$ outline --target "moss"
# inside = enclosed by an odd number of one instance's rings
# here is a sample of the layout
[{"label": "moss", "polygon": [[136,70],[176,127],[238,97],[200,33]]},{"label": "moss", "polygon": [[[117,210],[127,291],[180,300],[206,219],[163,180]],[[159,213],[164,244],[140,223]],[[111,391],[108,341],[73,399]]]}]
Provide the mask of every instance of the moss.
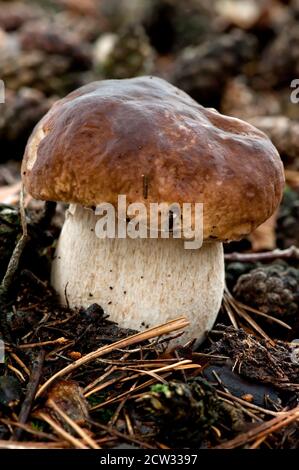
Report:
[{"label": "moss", "polygon": [[209,434],[213,425],[217,423],[222,412],[221,405],[214,388],[209,385],[204,379],[200,378],[191,379],[187,382],[172,381],[167,384],[161,384],[155,385],[151,388],[150,392],[146,394],[139,400],[140,412],[153,421],[159,430],[158,432],[161,438],[172,445],[199,445],[202,440]]}]

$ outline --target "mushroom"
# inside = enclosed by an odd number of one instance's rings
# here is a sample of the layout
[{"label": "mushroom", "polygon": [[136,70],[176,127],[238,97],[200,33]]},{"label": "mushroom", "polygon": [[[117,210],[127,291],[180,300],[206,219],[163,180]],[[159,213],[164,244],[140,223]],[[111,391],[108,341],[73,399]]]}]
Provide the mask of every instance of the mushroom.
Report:
[{"label": "mushroom", "polygon": [[[215,322],[221,303],[224,287],[224,260],[222,243],[241,239],[270,217],[280,202],[284,183],[283,167],[278,152],[264,133],[240,120],[222,115],[213,109],[203,107],[183,92],[160,78],[152,77],[140,77],[131,79],[99,81],[83,86],[55,104],[35,128],[26,148],[22,166],[23,181],[28,192],[37,199],[71,203],[58,242],[50,280],[63,302],[75,307],[97,303],[121,326],[138,330],[184,315],[191,324],[180,340],[181,344],[194,338],[201,342]],[[104,202],[117,207],[118,195],[125,195],[127,203],[143,203],[148,211],[151,203],[203,203],[203,246],[199,249],[185,249],[183,238],[128,238],[101,239],[96,236],[95,229],[99,217],[92,208]]]}]

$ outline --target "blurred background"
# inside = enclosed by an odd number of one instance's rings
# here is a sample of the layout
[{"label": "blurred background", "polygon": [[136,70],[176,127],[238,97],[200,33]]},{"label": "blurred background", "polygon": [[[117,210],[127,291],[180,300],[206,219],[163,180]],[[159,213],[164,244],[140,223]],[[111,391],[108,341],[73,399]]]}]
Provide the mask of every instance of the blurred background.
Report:
[{"label": "blurred background", "polygon": [[[286,168],[287,188],[285,197],[279,212],[249,240],[243,242],[242,248],[251,248],[256,251],[278,247],[283,248],[299,243],[299,103],[291,102],[291,82],[299,76],[299,0],[46,0],[2,1],[0,3],[0,78],[5,84],[5,103],[0,105],[0,203],[15,204],[19,188],[19,168],[26,142],[34,126],[56,100],[78,87],[91,81],[110,78],[124,78],[147,74],[155,74],[168,80],[188,93],[201,104],[215,108],[223,113],[247,120],[267,133],[279,150]],[[236,249],[233,243],[226,250]]]}]

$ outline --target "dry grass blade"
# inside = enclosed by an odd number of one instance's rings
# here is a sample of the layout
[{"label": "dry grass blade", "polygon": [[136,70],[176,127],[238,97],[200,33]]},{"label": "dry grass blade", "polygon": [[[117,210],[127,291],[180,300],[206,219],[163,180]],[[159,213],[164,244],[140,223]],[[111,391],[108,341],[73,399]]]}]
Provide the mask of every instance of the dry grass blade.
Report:
[{"label": "dry grass blade", "polygon": [[235,315],[226,297],[225,292],[224,293],[223,302],[223,306],[224,306],[229,318],[231,322],[234,327],[234,328],[238,329],[239,327],[237,321],[235,317]]},{"label": "dry grass blade", "polygon": [[15,367],[10,364],[7,364],[7,368],[13,372],[14,372],[17,377],[24,383],[26,382],[26,380],[23,374]]},{"label": "dry grass blade", "polygon": [[76,438],[67,432],[53,420],[50,416],[45,413],[39,411],[38,416],[38,417],[45,421],[48,425],[49,424],[56,433],[70,443],[74,447],[80,449],[87,449],[89,448]]},{"label": "dry grass blade", "polygon": [[37,394],[37,397],[41,395],[48,387],[54,381],[58,378],[70,373],[79,367],[87,363],[113,351],[118,348],[123,348],[163,335],[179,330],[183,329],[188,326],[189,322],[183,317],[170,321],[162,325],[157,326],[140,333],[135,334],[131,336],[100,348],[99,349],[88,354],[54,374],[39,390]]},{"label": "dry grass blade", "polygon": [[266,437],[274,432],[279,430],[295,421],[299,420],[299,406],[289,411],[281,413],[270,421],[261,424],[252,429],[247,432],[241,434],[235,438],[216,447],[218,449],[231,449],[243,446],[253,441],[256,441]]},{"label": "dry grass blade", "polygon": [[18,365],[22,368],[28,377],[30,377],[31,374],[29,369],[28,368],[24,363],[15,353],[11,352],[9,353],[10,357],[16,361]]},{"label": "dry grass blade", "polygon": [[19,428],[27,432],[28,433],[33,435],[42,439],[47,439],[50,441],[55,441],[59,440],[54,435],[48,434],[42,431],[39,431],[35,429],[28,424],[23,424],[8,419],[2,418],[0,421],[3,424],[17,428]]},{"label": "dry grass blade", "polygon": [[245,320],[252,328],[273,345],[275,345],[273,341],[265,332],[251,317],[246,311],[244,306],[235,299],[226,287],[225,287],[223,304],[226,309],[231,319],[231,312],[232,312]]},{"label": "dry grass blade", "polygon": [[52,443],[44,442],[34,442],[36,441],[30,442],[31,441],[24,442],[1,440],[0,441],[0,449],[16,450],[16,449],[20,450],[41,449],[61,449],[67,447],[68,447],[65,442],[50,442]]},{"label": "dry grass blade", "polygon": [[70,343],[70,340],[67,339],[63,337],[62,337],[55,340],[50,341],[46,341],[38,343],[30,343],[18,345],[18,348],[21,349],[32,349],[34,348],[46,346],[58,344],[63,344]]},{"label": "dry grass blade", "polygon": [[247,321],[248,324],[265,339],[266,339],[273,347],[275,343],[273,341],[264,331],[251,317],[247,312],[240,310],[238,310],[238,313],[240,317]]},{"label": "dry grass blade", "polygon": [[174,364],[167,365],[159,368],[157,368],[151,371],[140,369],[132,367],[128,367],[120,368],[120,370],[128,370],[136,372],[138,372],[141,374],[149,375],[155,378],[159,381],[163,383],[167,383],[167,381],[158,375],[157,376],[158,373],[167,371],[172,370],[184,370],[184,368],[188,368],[188,366],[192,368],[201,368],[201,366],[197,364],[192,364],[192,360],[184,360],[177,362]]},{"label": "dry grass blade", "polygon": [[266,409],[252,403],[248,402],[229,393],[225,392],[221,390],[217,390],[218,395],[219,395],[237,403],[238,403],[245,407],[250,408],[263,414],[269,415],[272,416],[276,416],[280,414],[282,412],[277,412],[269,410]]},{"label": "dry grass blade", "polygon": [[[115,365],[111,367],[109,367],[109,369],[99,377],[98,377],[86,386],[83,390],[84,394],[87,394],[84,396],[88,396],[88,392],[98,386],[103,384],[105,378],[109,377],[116,369]],[[112,381],[113,384],[115,380],[118,380],[118,378],[114,379],[114,378],[106,382],[108,382]]]},{"label": "dry grass blade", "polygon": [[47,403],[61,418],[65,420],[65,421],[83,440],[88,445],[93,449],[98,449],[100,448],[94,440],[76,423],[51,399],[50,398],[47,402]]},{"label": "dry grass blade", "polygon": [[260,438],[255,441],[249,448],[252,449],[257,449],[262,443],[263,442],[264,442],[267,437],[268,436],[264,436]]},{"label": "dry grass blade", "polygon": [[[98,410],[98,409],[121,400],[125,397],[127,397],[132,394],[132,393],[148,387],[156,383],[156,379],[152,379],[140,385],[135,387],[134,390],[129,390],[120,394],[119,395],[104,402],[94,406],[91,410],[92,411]],[[167,377],[169,374],[168,372],[163,378]]]},{"label": "dry grass blade", "polygon": [[151,449],[155,449],[155,447],[143,441],[142,442],[135,438],[135,437],[127,435],[122,433],[116,429],[102,424],[101,423],[90,420],[90,423],[96,427],[104,431],[121,439],[138,445],[143,448]]},{"label": "dry grass blade", "polygon": [[158,374],[153,371],[149,371],[137,369],[131,368],[125,368],[125,370],[129,371],[138,372],[139,375],[148,375],[152,377],[158,382],[160,382],[164,384],[167,384],[167,381],[163,378],[158,375]]},{"label": "dry grass blade", "polygon": [[285,328],[289,330],[292,330],[291,326],[281,320],[278,319],[268,314],[266,314],[250,306],[246,305],[241,302],[234,299],[237,305],[238,305],[245,310],[256,314],[265,318],[266,318],[272,322],[276,323]]},{"label": "dry grass blade", "polygon": [[114,379],[111,379],[103,383],[96,386],[92,389],[89,389],[88,392],[84,393],[84,395],[86,398],[108,387],[120,381],[123,376],[121,376]]}]

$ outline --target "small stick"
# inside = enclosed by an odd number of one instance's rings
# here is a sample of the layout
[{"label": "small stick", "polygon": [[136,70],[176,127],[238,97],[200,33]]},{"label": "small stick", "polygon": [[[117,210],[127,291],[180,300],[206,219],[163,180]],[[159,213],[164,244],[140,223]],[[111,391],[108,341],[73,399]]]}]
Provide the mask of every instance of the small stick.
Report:
[{"label": "small stick", "polygon": [[60,417],[64,419],[67,424],[80,436],[87,445],[94,449],[98,449],[100,448],[97,444],[79,425],[73,420],[56,404],[54,400],[50,399],[46,402]]},{"label": "small stick", "polygon": [[63,337],[61,337],[57,339],[56,340],[40,342],[38,343],[30,343],[19,345],[18,346],[19,349],[31,349],[37,347],[45,346],[50,345],[60,344],[64,344],[70,340],[67,339]]},{"label": "small stick", "polygon": [[249,448],[252,449],[257,449],[267,437],[268,436],[264,436],[260,438],[255,441]]},{"label": "small stick", "polygon": [[[31,376],[27,386],[26,396],[23,402],[19,416],[19,422],[22,424],[26,424],[28,418],[33,404],[34,399],[40,380],[44,361],[45,353],[44,351],[40,351],[36,359],[33,364]],[[19,440],[22,434],[23,430],[22,428],[17,428],[14,433],[13,437],[15,440]]]},{"label": "small stick", "polygon": [[22,229],[22,234],[14,249],[5,274],[1,284],[0,289],[4,292],[8,291],[12,283],[18,268],[21,256],[28,240],[28,234],[26,216],[24,204],[24,188],[22,187],[20,194],[20,213]]},{"label": "small stick", "polygon": [[11,352],[10,355],[24,371],[28,376],[29,378],[30,376],[30,371],[20,358],[14,353]]},{"label": "small stick", "polygon": [[[130,389],[114,397],[109,399],[91,408],[91,411],[94,411],[113,403],[117,402],[121,400],[125,397],[129,397],[131,393],[132,393],[132,389]],[[156,383],[156,379],[151,379],[135,387],[133,391],[135,392],[148,387]],[[168,374],[165,374],[163,378],[164,378],[170,375],[170,373],[166,373]],[[129,378],[132,379],[132,377]]]},{"label": "small stick", "polygon": [[36,430],[28,424],[22,424],[18,422],[14,422],[14,421],[8,419],[2,418],[0,421],[1,423],[19,428],[21,428],[26,431],[26,432],[35,436],[36,437],[49,439],[51,441],[58,441],[58,439],[55,435],[48,434],[42,431],[38,431]]},{"label": "small stick", "polygon": [[232,449],[260,439],[263,437],[266,437],[276,431],[290,424],[295,421],[299,420],[299,406],[287,412],[283,412],[271,420],[261,424],[250,430],[246,432],[241,434],[235,438],[220,445],[215,447],[218,449]]},{"label": "small stick", "polygon": [[[121,411],[124,407],[128,399],[128,396],[122,399],[118,405],[116,410],[109,423],[110,427],[113,427],[117,421]],[[130,388],[129,391],[134,392],[136,388],[138,383],[138,378]]]},{"label": "small stick", "polygon": [[242,405],[257,411],[261,413],[266,414],[272,416],[277,416],[283,412],[277,412],[270,410],[268,410],[252,403],[246,401],[231,394],[232,393],[227,393],[220,390],[217,390],[218,395],[224,397]]},{"label": "small stick", "polygon": [[142,447],[149,449],[153,449],[156,448],[151,445],[141,441],[131,436],[129,436],[120,432],[115,429],[92,420],[89,420],[90,424],[91,424],[105,431],[110,434],[114,435],[126,441],[132,442]]},{"label": "small stick", "polygon": [[95,388],[91,389],[88,390],[90,391],[85,392],[84,395],[86,398],[92,395],[93,394],[98,392],[118,382],[123,376],[119,376],[119,377],[112,379],[111,379],[106,382],[102,383],[99,385],[95,386]]},{"label": "small stick", "polygon": [[[114,365],[109,365],[105,370],[105,371],[101,376],[96,378],[93,382],[90,383],[85,387],[83,391],[86,395],[84,396],[88,396],[88,392],[91,390],[95,390],[94,389],[99,383],[103,383],[104,379],[110,375],[116,370],[116,366]],[[130,355],[129,353],[125,353],[122,357],[123,358],[119,361],[122,365],[123,364],[125,359],[127,359]],[[105,362],[105,359],[101,361]]]},{"label": "small stick", "polygon": [[35,442],[37,441],[29,442],[22,442],[14,441],[0,440],[0,449],[12,449],[10,450],[19,449],[58,449],[65,448],[66,444],[65,442]]},{"label": "small stick", "polygon": [[276,249],[272,251],[267,252],[249,253],[240,253],[236,252],[232,253],[226,253],[224,256],[226,261],[252,262],[252,263],[260,261],[272,261],[276,259],[289,259],[291,258],[299,260],[299,248],[295,247],[294,245],[289,248],[284,250]]},{"label": "small stick", "polygon": [[7,368],[14,372],[19,379],[23,382],[26,382],[26,380],[24,376],[21,371],[20,371],[15,367],[10,364],[9,365],[8,363]]},{"label": "small stick", "polygon": [[70,443],[76,448],[84,449],[88,449],[89,448],[85,445],[79,440],[67,432],[53,420],[50,416],[45,413],[39,411],[38,416],[38,417],[42,419],[48,424],[49,424],[56,433]]}]

